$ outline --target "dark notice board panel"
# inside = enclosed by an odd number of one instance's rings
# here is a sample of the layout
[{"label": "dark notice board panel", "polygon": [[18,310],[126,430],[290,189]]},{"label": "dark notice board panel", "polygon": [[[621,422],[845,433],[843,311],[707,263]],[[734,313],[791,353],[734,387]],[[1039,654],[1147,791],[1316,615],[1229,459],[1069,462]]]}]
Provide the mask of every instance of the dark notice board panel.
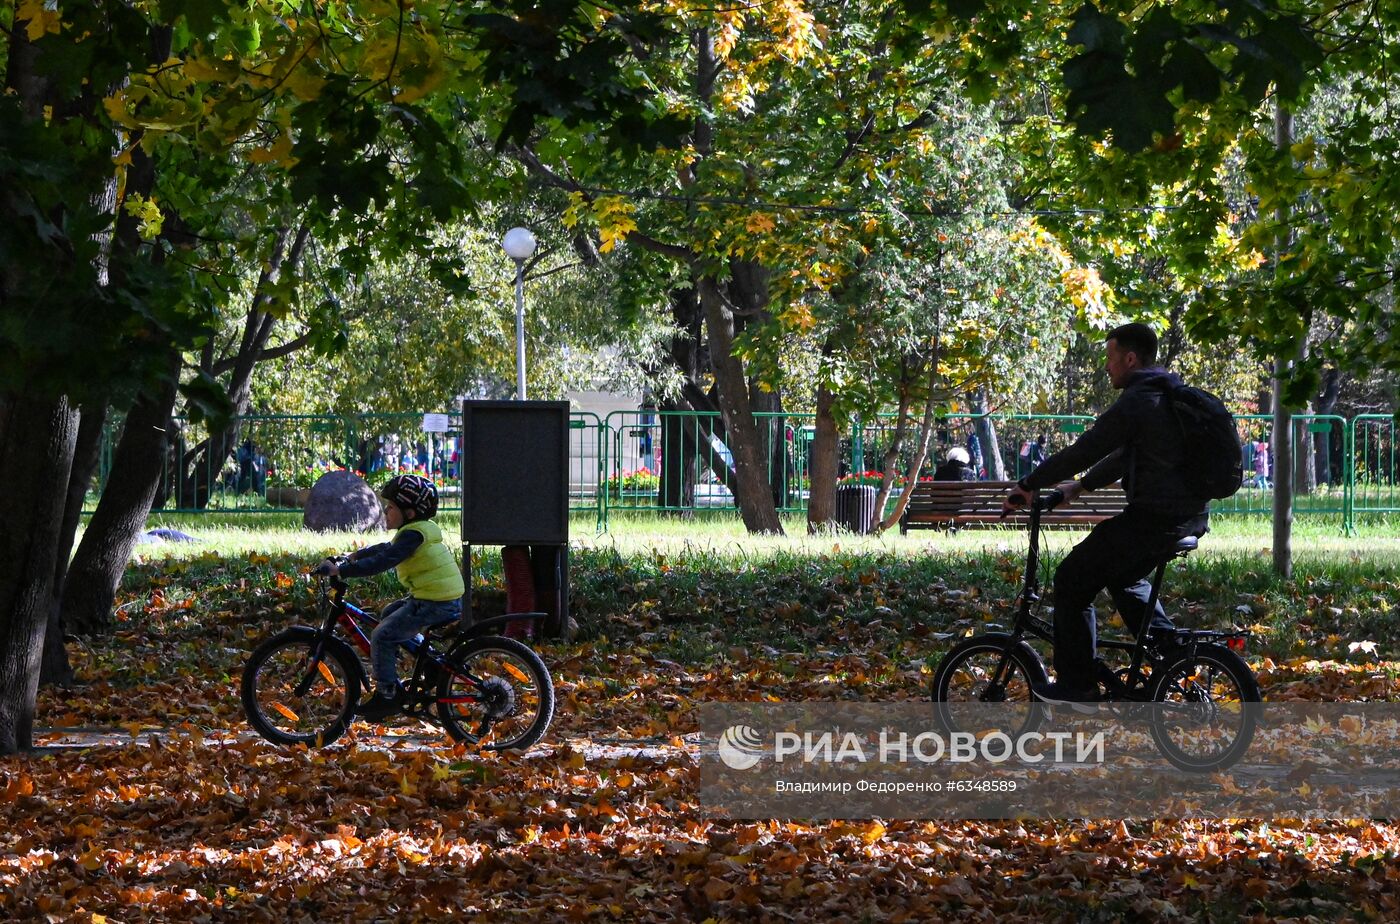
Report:
[{"label": "dark notice board panel", "polygon": [[568,461],[570,404],[566,401],[490,401],[472,400],[463,402],[462,501],[462,539],[469,544],[563,544],[568,542]]}]

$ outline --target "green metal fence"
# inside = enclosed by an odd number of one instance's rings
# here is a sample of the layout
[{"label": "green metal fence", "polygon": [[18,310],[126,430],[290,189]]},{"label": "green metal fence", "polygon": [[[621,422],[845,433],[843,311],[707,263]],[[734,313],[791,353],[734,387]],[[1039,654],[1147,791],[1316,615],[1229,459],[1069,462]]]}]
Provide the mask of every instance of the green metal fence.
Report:
[{"label": "green metal fence", "polygon": [[[157,500],[158,509],[173,512],[257,512],[298,507],[313,482],[328,469],[347,468],[360,472],[374,487],[398,472],[416,471],[438,480],[444,511],[460,510],[457,458],[461,415],[452,411],[429,419],[421,413],[338,416],[262,415],[239,418],[229,445],[210,448],[206,430],[178,419]],[[620,511],[689,512],[736,509],[731,472],[733,460],[719,413],[644,410],[572,414],[570,423],[569,504],[571,513],[594,517],[599,529],[606,529],[610,513]],[[1400,441],[1391,415],[1367,414],[1349,420],[1335,415],[1298,415],[1293,420],[1295,447],[1311,444],[1310,469],[1295,471],[1295,511],[1337,517],[1345,530],[1354,530],[1357,517],[1400,513]],[[1019,479],[1045,457],[1070,444],[1094,419],[1083,415],[956,415],[939,418],[921,476],[927,478],[953,447],[965,448],[982,478]],[[756,415],[766,475],[780,512],[801,513],[807,509],[814,415],[762,413]],[[1245,485],[1234,497],[1213,504],[1213,512],[1227,515],[1269,515],[1276,478],[1266,446],[1272,419],[1261,414],[1235,417],[1245,449]],[[892,414],[853,423],[841,434],[839,474],[882,471],[897,422]],[[91,512],[110,474],[117,428],[104,435],[95,482],[86,507]],[[918,430],[915,422],[896,458],[897,471],[907,471]]]},{"label": "green metal fence", "polygon": [[[604,526],[610,511],[633,510],[672,512],[736,508],[730,473],[733,463],[720,414],[713,412],[638,411],[612,411],[604,421],[605,456],[599,486]],[[800,512],[806,509],[810,440],[798,442],[798,433],[804,429],[810,430],[814,415],[755,413],[767,476],[780,512]]]},{"label": "green metal fence", "polygon": [[1350,420],[1345,458],[1351,465],[1349,484],[1351,495],[1349,526],[1354,525],[1357,515],[1390,514],[1400,512],[1400,448],[1397,444],[1395,418],[1389,415],[1365,414]]}]

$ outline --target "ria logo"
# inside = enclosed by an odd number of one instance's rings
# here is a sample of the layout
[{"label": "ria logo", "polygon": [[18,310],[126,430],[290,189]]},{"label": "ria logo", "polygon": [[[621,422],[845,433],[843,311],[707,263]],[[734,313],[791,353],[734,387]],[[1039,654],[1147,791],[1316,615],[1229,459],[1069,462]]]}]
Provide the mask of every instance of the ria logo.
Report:
[{"label": "ria logo", "polygon": [[759,761],[763,752],[762,741],[757,731],[746,725],[734,725],[726,729],[721,735],[717,746],[719,757],[725,765],[734,770],[745,770],[753,768]]}]

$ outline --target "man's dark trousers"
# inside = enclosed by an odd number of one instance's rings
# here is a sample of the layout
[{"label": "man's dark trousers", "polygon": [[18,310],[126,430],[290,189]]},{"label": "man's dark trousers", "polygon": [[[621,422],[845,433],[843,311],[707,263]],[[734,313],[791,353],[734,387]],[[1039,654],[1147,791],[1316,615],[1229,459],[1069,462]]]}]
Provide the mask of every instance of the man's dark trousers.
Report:
[{"label": "man's dark trousers", "polygon": [[[1207,515],[1163,516],[1130,508],[1099,525],[1064,558],[1055,573],[1054,662],[1057,682],[1078,691],[1092,689],[1095,683],[1096,617],[1093,601],[1100,590],[1107,587],[1131,632],[1136,634],[1151,594],[1150,576],[1159,562],[1181,538],[1206,532]],[[1151,631],[1174,628],[1158,601],[1150,623]]]}]

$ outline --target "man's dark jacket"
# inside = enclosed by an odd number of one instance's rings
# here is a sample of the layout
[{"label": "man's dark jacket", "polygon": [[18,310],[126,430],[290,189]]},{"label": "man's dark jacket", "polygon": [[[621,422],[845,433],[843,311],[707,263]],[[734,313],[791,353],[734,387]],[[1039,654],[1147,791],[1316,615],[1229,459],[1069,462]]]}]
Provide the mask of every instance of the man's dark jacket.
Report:
[{"label": "man's dark jacket", "polygon": [[1155,366],[1134,372],[1119,398],[1069,447],[1051,456],[1020,483],[1030,489],[1049,487],[1088,469],[1081,481],[1088,492],[1122,479],[1130,510],[1171,518],[1198,516],[1206,511],[1208,500],[1195,495],[1187,486],[1183,473],[1184,460],[1182,432],[1167,402],[1166,390],[1184,384],[1178,376]]}]

